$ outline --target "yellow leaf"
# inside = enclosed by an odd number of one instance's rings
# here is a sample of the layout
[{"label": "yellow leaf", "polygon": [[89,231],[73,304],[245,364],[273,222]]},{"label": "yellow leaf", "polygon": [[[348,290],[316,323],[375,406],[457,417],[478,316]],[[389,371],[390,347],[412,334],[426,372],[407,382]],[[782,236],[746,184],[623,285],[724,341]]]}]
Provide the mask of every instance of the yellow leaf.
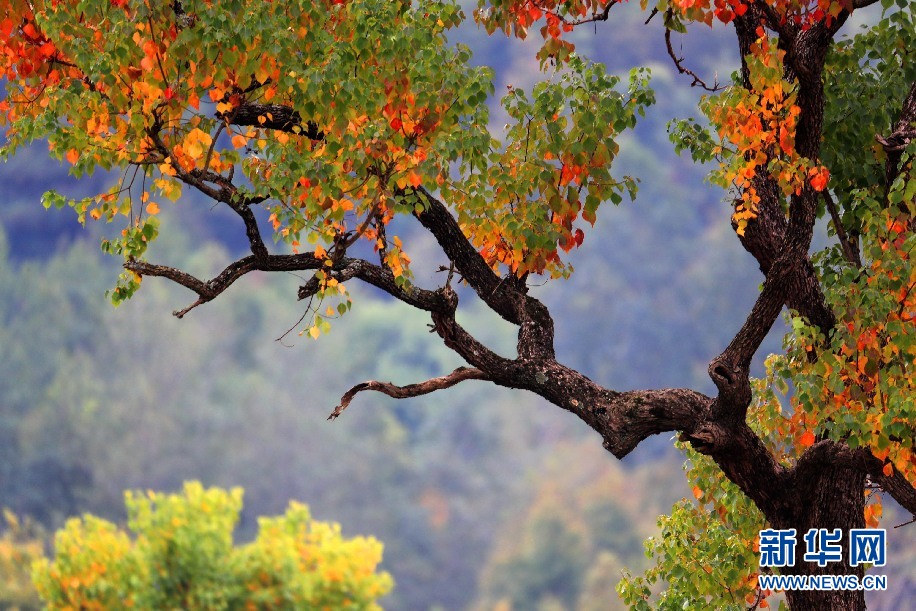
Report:
[{"label": "yellow leaf", "polygon": [[194,128],[189,134],[189,136],[200,142],[204,146],[209,146],[212,142],[212,138],[209,133],[202,130],[198,128]]},{"label": "yellow leaf", "polygon": [[162,164],[159,165],[159,169],[164,175],[171,176],[175,176],[177,173],[171,163],[171,158],[167,157]]},{"label": "yellow leaf", "polygon": [[320,333],[320,331],[317,326],[311,326],[309,330],[309,334],[313,339],[317,339]]},{"label": "yellow leaf", "polygon": [[212,142],[212,138],[210,134],[198,128],[193,128],[184,139],[184,146],[185,150],[190,157],[196,159],[202,156],[206,148],[210,146]]}]

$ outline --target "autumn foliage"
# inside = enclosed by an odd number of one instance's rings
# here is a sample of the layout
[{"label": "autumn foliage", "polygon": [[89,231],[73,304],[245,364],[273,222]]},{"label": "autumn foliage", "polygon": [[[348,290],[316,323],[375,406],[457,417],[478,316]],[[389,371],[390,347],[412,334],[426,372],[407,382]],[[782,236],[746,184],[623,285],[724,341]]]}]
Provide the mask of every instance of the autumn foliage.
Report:
[{"label": "autumn foliage", "polygon": [[[646,70],[636,69],[624,80],[578,54],[569,34],[582,25],[611,21],[619,3],[602,0],[493,0],[480,3],[473,16],[489,33],[540,34],[542,80],[529,90],[510,86],[501,100],[505,129],[491,129],[487,102],[494,93],[492,70],[472,65],[469,49],[448,43],[447,33],[467,18],[458,5],[447,1],[172,2],[124,1],[102,3],[8,1],[0,29],[0,59],[7,92],[0,106],[8,156],[31,141],[46,139],[51,152],[81,175],[101,168],[121,175],[110,190],[79,200],[48,192],[45,206],[71,206],[82,220],[119,221],[124,228],[102,248],[125,259],[125,271],[111,298],[117,303],[133,295],[144,276],[163,276],[194,291],[199,299],[177,316],[217,297],[242,275],[254,271],[310,271],[298,294],[311,305],[301,332],[317,338],[352,307],[346,283],[361,280],[432,316],[431,329],[471,366],[406,388],[372,381],[350,389],[333,418],[363,389],[404,399],[473,379],[536,393],[585,420],[616,456],[624,456],[649,435],[675,429],[688,449],[696,503],[683,503],[661,527],[673,534],[707,532],[709,578],[664,595],[680,601],[703,598],[719,584],[740,599],[764,608],[769,593],[758,592],[752,551],[756,528],[804,523],[812,510],[803,497],[819,486],[831,489],[861,477],[842,501],[856,510],[855,524],[875,525],[882,512],[877,497],[864,501],[865,478],[916,512],[916,270],[912,263],[916,183],[913,171],[916,73],[904,50],[916,47],[910,3],[883,1],[876,25],[850,39],[837,39],[851,12],[876,4],[875,0],[665,0],[640,6],[665,26],[665,44],[677,70],[708,91],[698,105],[703,117],[672,121],[669,127],[675,149],[711,166],[709,181],[723,188],[736,237],[758,262],[766,280],[748,320],[708,369],[719,394],[713,398],[685,389],[621,392],[607,390],[556,361],[550,312],[529,290],[529,278],[558,279],[573,272],[567,253],[583,245],[603,203],[635,197],[638,180],[611,171],[624,134],[655,100]],[[209,281],[143,260],[165,201],[178,201],[189,187],[234,210],[244,225],[251,252]],[[705,27],[726,27],[736,32],[742,65],[727,87],[705,81],[673,53],[671,35]],[[490,309],[520,329],[516,359],[495,354],[457,323],[454,281],[467,284]],[[447,260],[445,284],[430,291],[414,284],[410,242],[397,235],[399,219],[415,219],[433,236]],[[674,579],[685,552],[658,545],[658,571],[621,587],[626,599],[645,608],[653,581]],[[750,379],[750,362],[785,305],[791,313],[785,353],[768,359],[766,379]],[[808,255],[818,218],[827,219],[834,242],[815,256]],[[118,555],[130,552],[126,539],[109,528],[93,527]],[[261,227],[283,246],[267,247]],[[878,100],[870,108],[860,104],[863,94]]]},{"label": "autumn foliage", "polygon": [[254,542],[234,547],[233,534],[242,506],[242,490],[205,489],[198,483],[190,482],[180,494],[126,493],[129,534],[110,522],[90,515],[69,521],[55,537],[53,558],[35,563],[34,575],[39,594],[49,609],[104,609],[127,608],[150,609],[380,609],[375,601],[390,590],[393,582],[387,573],[377,571],[383,546],[373,538],[344,539],[337,524],[314,521],[305,505],[292,503],[284,516],[259,519],[259,532]]}]

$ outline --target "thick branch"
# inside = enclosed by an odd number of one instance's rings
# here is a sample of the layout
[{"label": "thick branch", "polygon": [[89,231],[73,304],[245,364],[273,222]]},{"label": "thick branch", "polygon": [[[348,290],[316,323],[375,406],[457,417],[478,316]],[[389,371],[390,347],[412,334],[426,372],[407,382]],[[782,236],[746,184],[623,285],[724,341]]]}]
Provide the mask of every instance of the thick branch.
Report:
[{"label": "thick branch", "polygon": [[489,380],[488,376],[479,369],[459,367],[450,374],[430,379],[420,383],[398,386],[388,382],[368,381],[355,385],[342,396],[340,403],[329,416],[327,420],[334,420],[343,412],[358,393],[369,390],[380,392],[390,397],[399,399],[416,397],[454,386],[466,380]]},{"label": "thick branch", "polygon": [[884,475],[883,466],[879,460],[875,458],[872,462],[873,467],[869,473],[872,481],[876,483],[898,503],[908,511],[916,520],[916,489],[894,466],[891,476]]},{"label": "thick branch", "polygon": [[725,425],[715,421],[700,424],[693,432],[684,432],[679,439],[689,441],[694,449],[711,457],[722,470],[725,475],[734,483],[771,519],[777,516],[785,516],[792,512],[784,492],[787,473],[785,467],[779,464],[757,435],[743,422],[732,425]]},{"label": "thick branch", "polygon": [[553,343],[554,331],[553,321],[546,307],[538,300],[526,294],[527,289],[522,280],[513,276],[499,277],[487,263],[467,238],[456,220],[444,204],[420,186],[416,191],[424,200],[423,210],[414,214],[423,226],[433,235],[448,258],[455,266],[462,277],[488,306],[506,320],[520,326],[518,346],[518,357],[525,359],[553,359],[555,355]]},{"label": "thick branch", "polygon": [[[710,375],[720,391],[715,417],[743,422],[751,396],[747,378],[751,359],[776,320],[784,304],[798,311],[827,334],[836,324],[836,318],[826,305],[821,288],[807,255],[813,232],[819,194],[807,183],[790,199],[788,223],[782,211],[781,191],[772,176],[760,175],[753,185],[760,199],[757,218],[751,221],[742,243],[757,259],[766,276],[763,288],[747,320],[726,349],[710,366]],[[800,112],[795,144],[800,155],[816,160],[819,152],[823,120],[824,96],[822,77],[824,61],[832,38],[824,25],[816,25],[807,31],[789,26],[780,31],[779,48],[786,48],[786,76],[797,81]],[[743,52],[751,43],[750,24],[741,19],[735,24]],[[745,87],[752,87],[749,79],[745,78]]]},{"label": "thick branch", "polygon": [[277,104],[265,104],[246,101],[228,113],[218,114],[218,118],[223,119],[236,126],[252,126],[298,134],[313,140],[319,141],[324,138],[324,134],[315,122],[309,121],[303,122],[301,115],[291,107]]},{"label": "thick branch", "polygon": [[891,134],[886,137],[877,135],[876,139],[886,151],[888,156],[886,163],[886,191],[890,190],[891,185],[896,178],[899,171],[899,165],[903,151],[916,136],[916,81],[914,81],[903,104],[900,115]]},{"label": "thick branch", "polygon": [[[872,481],[877,484],[916,518],[916,489],[893,465],[875,457],[869,450],[862,448],[852,450],[847,444],[829,440],[822,440],[813,445],[800,457],[791,473],[793,487],[811,481],[827,467],[834,466],[847,467],[869,475]],[[892,470],[889,476],[884,473],[885,464],[890,464]]]},{"label": "thick branch", "polygon": [[423,210],[415,215],[423,226],[433,235],[450,261],[454,263],[456,269],[487,305],[507,321],[516,324],[521,324],[519,293],[512,279],[500,278],[497,274],[487,263],[467,238],[456,220],[445,205],[422,187],[416,191],[423,196],[424,202]]}]

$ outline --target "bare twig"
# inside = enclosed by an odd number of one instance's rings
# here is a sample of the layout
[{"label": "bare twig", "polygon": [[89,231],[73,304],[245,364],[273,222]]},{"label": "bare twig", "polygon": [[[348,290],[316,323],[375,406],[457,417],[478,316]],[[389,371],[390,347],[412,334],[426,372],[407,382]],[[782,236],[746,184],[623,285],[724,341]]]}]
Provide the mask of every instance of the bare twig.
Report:
[{"label": "bare twig", "polygon": [[479,369],[464,367],[459,367],[449,374],[421,382],[400,387],[389,382],[368,381],[355,385],[342,396],[340,403],[329,416],[327,420],[334,420],[343,412],[358,393],[368,390],[380,392],[390,397],[399,399],[420,396],[439,390],[448,388],[466,380],[488,380],[489,376]]},{"label": "bare twig", "polygon": [[683,65],[684,58],[678,58],[673,49],[671,38],[672,29],[666,27],[665,32],[665,41],[668,54],[680,74],[686,74],[694,79],[690,86],[699,86],[707,91],[715,92],[725,88],[719,85],[717,79],[714,81],[712,86],[710,86],[694,72]]},{"label": "bare twig", "polygon": [[826,189],[821,193],[829,212],[840,243],[841,247],[846,258],[851,264],[857,268],[862,268],[862,263],[859,254],[858,246],[850,237],[847,233],[842,223],[835,203],[830,193]]}]

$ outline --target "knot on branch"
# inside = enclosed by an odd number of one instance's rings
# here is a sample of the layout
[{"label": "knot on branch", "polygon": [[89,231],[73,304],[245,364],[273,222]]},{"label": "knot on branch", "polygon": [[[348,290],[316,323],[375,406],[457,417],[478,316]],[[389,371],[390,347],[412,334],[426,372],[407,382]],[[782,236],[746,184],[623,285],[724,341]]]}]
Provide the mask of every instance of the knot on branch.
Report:
[{"label": "knot on branch", "polygon": [[679,436],[679,441],[689,443],[694,450],[704,455],[721,454],[725,453],[732,444],[732,439],[725,432],[723,428],[712,423],[702,423],[696,427],[693,431],[684,431]]},{"label": "knot on branch", "polygon": [[744,421],[745,415],[752,398],[752,393],[747,369],[743,366],[734,364],[723,355],[713,360],[709,365],[708,374],[719,391],[719,395],[712,407],[712,415],[715,420],[724,419],[730,421]]},{"label": "knot on branch", "polygon": [[904,130],[897,131],[886,137],[880,135],[876,135],[876,140],[884,148],[886,152],[890,153],[904,151],[916,135],[916,129]]},{"label": "knot on branch", "polygon": [[313,274],[303,285],[299,287],[297,295],[298,299],[301,300],[307,299],[317,294],[321,287],[321,281]]},{"label": "knot on branch", "polygon": [[435,291],[437,295],[442,298],[445,306],[445,310],[451,313],[455,312],[457,308],[459,299],[458,294],[451,286],[451,285],[447,283]]}]

